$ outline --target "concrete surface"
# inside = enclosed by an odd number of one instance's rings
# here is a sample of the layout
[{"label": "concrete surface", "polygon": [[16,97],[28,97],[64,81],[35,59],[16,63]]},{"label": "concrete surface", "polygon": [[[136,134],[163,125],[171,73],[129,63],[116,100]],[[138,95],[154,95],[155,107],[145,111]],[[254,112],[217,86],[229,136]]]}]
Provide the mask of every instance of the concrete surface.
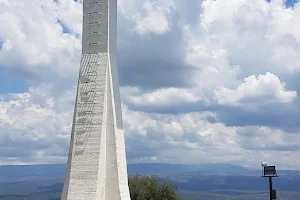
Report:
[{"label": "concrete surface", "polygon": [[126,158],[122,117],[116,61],[117,27],[117,0],[84,0],[83,5],[83,22],[82,53],[73,122],[66,174],[64,186],[61,198],[63,200],[130,200],[128,184]]}]

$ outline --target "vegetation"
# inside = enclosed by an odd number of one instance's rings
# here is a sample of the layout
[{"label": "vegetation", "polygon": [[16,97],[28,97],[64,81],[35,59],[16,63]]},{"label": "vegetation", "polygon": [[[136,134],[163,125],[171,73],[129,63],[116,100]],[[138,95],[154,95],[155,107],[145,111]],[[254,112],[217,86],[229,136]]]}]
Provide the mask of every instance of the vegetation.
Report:
[{"label": "vegetation", "polygon": [[177,189],[178,188],[174,185],[168,182],[161,183],[159,182],[159,178],[156,176],[146,176],[134,175],[136,176],[129,177],[129,185],[131,200],[179,200],[179,198],[176,193]]}]

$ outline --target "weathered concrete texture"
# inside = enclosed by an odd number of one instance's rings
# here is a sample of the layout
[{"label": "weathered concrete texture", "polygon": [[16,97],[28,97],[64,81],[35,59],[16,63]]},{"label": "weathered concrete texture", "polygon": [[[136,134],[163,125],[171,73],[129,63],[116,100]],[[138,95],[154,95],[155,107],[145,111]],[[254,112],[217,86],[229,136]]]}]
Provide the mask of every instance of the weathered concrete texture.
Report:
[{"label": "weathered concrete texture", "polygon": [[83,22],[82,55],[76,99],[70,146],[68,158],[67,171],[61,199],[64,200],[130,200],[128,185],[125,148],[123,128],[122,122],[118,78],[116,63],[117,0],[84,0],[83,5]]}]

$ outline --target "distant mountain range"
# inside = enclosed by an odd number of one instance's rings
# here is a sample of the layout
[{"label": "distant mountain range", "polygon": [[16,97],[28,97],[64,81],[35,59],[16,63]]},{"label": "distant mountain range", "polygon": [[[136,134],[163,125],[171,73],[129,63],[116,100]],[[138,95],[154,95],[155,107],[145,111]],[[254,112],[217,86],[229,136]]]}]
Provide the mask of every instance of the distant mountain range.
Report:
[{"label": "distant mountain range", "polygon": [[201,173],[218,175],[233,174],[237,175],[238,174],[246,174],[256,172],[260,170],[258,170],[252,169],[239,166],[230,164],[201,164],[197,165],[177,164],[173,164],[153,163],[144,163],[140,164],[132,164],[128,165],[128,173],[131,174],[164,174],[179,173],[194,172],[197,174]]},{"label": "distant mountain range", "polygon": [[[261,170],[259,169],[248,168],[236,165],[228,164],[222,164],[218,163],[214,164],[201,164],[197,165],[179,164],[150,163],[142,163],[138,164],[128,164],[128,175],[139,174],[176,174],[187,173],[190,175],[228,175],[226,176],[233,175],[258,176],[261,176]],[[24,177],[29,176],[64,176],[66,169],[66,164],[46,164],[44,165],[0,165],[0,181],[3,181],[7,179]],[[294,170],[278,170],[278,174],[281,176],[300,176],[300,171]]]},{"label": "distant mountain range", "polygon": [[[254,196],[249,195],[256,193],[258,195],[262,194],[262,191],[268,192],[268,180],[261,177],[261,170],[248,168],[229,164],[204,164],[196,165],[174,164],[149,163],[143,164],[128,164],[128,171],[129,175],[139,174],[143,175],[158,174],[162,182],[167,180],[175,184],[183,194],[194,193],[192,199],[197,199],[198,192],[206,195],[219,195],[216,199],[222,199],[220,195],[234,196],[246,194],[251,200]],[[28,199],[32,200],[37,199],[44,200],[49,199],[56,200],[62,189],[64,176],[66,171],[66,165],[62,164],[53,164],[49,165],[34,165],[0,166],[0,200],[19,200]],[[280,191],[300,192],[300,171],[292,170],[278,170],[279,178],[274,179],[274,188]],[[300,195],[291,195],[291,199],[300,199]],[[48,194],[47,198],[38,196]],[[291,193],[285,193],[287,196]],[[260,197],[256,195],[255,198]]]},{"label": "distant mountain range", "polygon": [[[258,175],[260,174],[259,170],[251,169],[235,165],[227,164],[203,164],[197,165],[175,164],[151,163],[143,163],[139,164],[128,164],[128,175],[141,174],[174,174],[189,173],[189,175],[247,175]],[[66,171],[66,164],[47,164],[45,165],[6,165],[0,166],[0,182],[18,179],[19,180],[25,179],[29,177],[35,177],[64,176]]]}]

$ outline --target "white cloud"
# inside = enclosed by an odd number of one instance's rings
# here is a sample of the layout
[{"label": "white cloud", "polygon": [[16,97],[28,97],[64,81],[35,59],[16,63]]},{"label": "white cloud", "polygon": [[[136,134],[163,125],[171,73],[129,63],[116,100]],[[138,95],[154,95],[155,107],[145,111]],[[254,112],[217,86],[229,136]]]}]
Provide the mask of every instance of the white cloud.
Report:
[{"label": "white cloud", "polygon": [[78,1],[79,2],[67,0],[60,0],[58,4],[57,5],[57,18],[61,20],[66,26],[74,32],[81,35],[82,29],[82,17],[83,11],[82,6],[82,2]]},{"label": "white cloud", "polygon": [[241,148],[246,149],[250,153],[252,158],[255,158],[256,162],[265,160],[272,161],[272,164],[280,166],[282,168],[295,168],[299,169],[299,163],[294,161],[298,155],[300,157],[300,149],[298,133],[287,133],[281,130],[262,126],[263,127],[255,126],[248,126],[246,127],[238,128],[236,132],[237,132],[237,142]]},{"label": "white cloud", "polygon": [[[239,105],[242,109],[249,106],[262,108],[269,103],[297,103],[297,88],[290,89],[288,78],[294,76],[294,73],[299,71],[299,60],[298,56],[300,52],[297,28],[299,17],[298,5],[292,10],[285,9],[283,1],[275,1],[269,2],[258,0],[244,0],[222,1],[204,0],[202,6],[197,27],[183,20],[180,23],[187,23],[182,26],[185,63],[192,67],[186,69],[192,72],[188,81],[193,85],[189,88],[179,88],[198,98],[197,101],[187,101],[189,95],[185,95],[185,100],[179,104],[192,104],[204,99],[213,105],[213,99],[216,98],[216,107],[224,104]],[[185,160],[181,162],[193,162],[192,158],[196,157],[203,162],[208,160],[219,162],[225,160],[252,166],[259,160],[276,158],[278,154],[293,158],[300,154],[298,150],[287,152],[279,151],[275,152],[269,149],[253,150],[245,149],[239,145],[240,138],[236,131],[238,127],[226,127],[222,123],[210,124],[203,118],[188,121],[184,126],[180,121],[184,115],[155,115],[147,113],[138,114],[132,110],[131,114],[125,115],[124,119],[130,119],[134,112],[135,117],[125,123],[132,124],[137,123],[136,128],[133,124],[127,129],[130,141],[138,135],[132,133],[143,133],[138,138],[147,145],[143,147],[150,152],[160,148],[159,154],[152,154],[147,157],[156,156],[158,161],[171,161],[176,160],[175,154]],[[165,89],[143,92],[138,89],[134,90],[123,90],[126,104],[133,103],[145,106],[154,105],[168,105],[181,98],[179,96],[174,100],[168,99],[169,90]],[[173,155],[168,149],[168,142],[160,145],[157,141],[170,141],[158,138],[167,138],[169,135],[178,142],[178,150],[172,147]],[[187,155],[184,145],[186,138],[190,138],[190,147]],[[281,143],[274,142],[279,149],[288,144],[288,140],[282,140]],[[297,166],[296,160],[287,162],[289,166]],[[189,112],[184,118],[195,116]],[[145,124],[141,122],[145,117]],[[216,110],[215,117],[219,116]],[[156,143],[152,142],[151,135]],[[285,25],[290,23],[294,24],[289,26]],[[288,134],[282,131],[282,135]],[[157,95],[166,101],[161,100]]]},{"label": "white cloud", "polygon": [[[3,46],[0,51],[0,59],[1,65],[9,69],[13,69],[21,73],[30,74],[34,76],[39,75],[43,72],[48,71],[64,75],[75,74],[78,68],[74,68],[74,63],[78,63],[79,59],[80,40],[74,36],[76,34],[63,34],[63,27],[58,23],[59,15],[63,15],[62,20],[73,29],[79,32],[80,24],[79,17],[68,16],[68,12],[74,15],[80,15],[80,12],[76,14],[76,7],[78,11],[80,6],[67,7],[60,11],[62,2],[58,4],[53,1],[30,1],[28,2],[12,0],[5,3],[1,3],[0,10],[2,16],[0,20],[0,39],[3,43]],[[71,5],[79,4],[72,1]],[[72,21],[75,25],[74,25],[68,21]]]},{"label": "white cloud", "polygon": [[[281,0],[268,2],[261,0],[240,0],[222,1],[204,0],[201,6],[201,13],[186,15],[201,3],[190,3],[179,8],[183,3],[178,0],[119,0],[119,38],[123,41],[127,39],[127,32],[133,28],[132,38],[142,36],[142,40],[155,47],[145,47],[145,53],[151,61],[153,52],[148,52],[158,49],[155,55],[160,54],[157,58],[165,57],[159,43],[169,35],[180,45],[171,46],[179,49],[169,49],[172,53],[165,58],[169,61],[173,61],[174,55],[183,57],[175,60],[184,60],[186,67],[183,71],[188,73],[186,85],[182,86],[154,84],[157,80],[149,80],[154,83],[147,92],[141,86],[146,77],[153,77],[151,65],[143,77],[133,77],[135,85],[121,87],[127,147],[130,162],[172,162],[176,163],[229,162],[251,166],[264,159],[273,159],[280,155],[289,166],[299,166],[297,144],[297,140],[292,140],[292,136],[285,132],[271,127],[254,127],[255,133],[250,140],[242,134],[253,130],[248,127],[227,127],[217,118],[225,105],[239,105],[236,109],[242,109],[248,106],[263,108],[268,102],[275,103],[297,104],[297,91],[300,84],[291,82],[300,67],[299,57],[300,51],[300,4],[296,4],[295,9],[285,9]],[[72,0],[52,1],[39,1],[1,0],[0,41],[3,42],[0,52],[0,65],[8,69],[14,69],[13,73],[22,73],[26,80],[32,80],[28,75],[46,75],[32,84],[28,82],[31,87],[28,92],[17,94],[1,94],[0,99],[0,163],[30,163],[65,162],[68,148],[75,94],[74,84],[79,66],[82,4]],[[156,106],[162,108],[171,107],[175,114],[141,112],[142,108]],[[73,32],[70,34],[63,34],[63,27],[56,21],[59,20]],[[167,82],[169,77],[164,74],[158,77]],[[272,145],[267,146],[267,139],[273,132],[273,136],[270,140]],[[138,105],[136,111],[130,110],[131,104]],[[155,73],[170,70],[168,65],[165,69],[156,70]],[[195,17],[193,24],[185,20]],[[133,41],[126,41],[129,49]],[[46,77],[49,84],[41,84]],[[17,151],[16,147],[27,150],[22,152]],[[171,75],[183,72],[174,70]],[[61,75],[54,79],[52,73]],[[295,149],[285,149],[290,144]],[[283,165],[277,158],[279,166]],[[127,60],[119,60],[121,64]],[[294,135],[300,134],[295,130]],[[167,65],[172,62],[163,62]]]},{"label": "white cloud", "polygon": [[140,1],[136,0],[130,1],[120,0],[118,2],[119,10],[123,16],[130,20],[134,23],[135,31],[140,35],[147,35],[152,33],[157,34],[162,34],[166,33],[170,31],[170,17],[172,9],[174,6],[174,0],[162,0],[148,1],[150,0]]},{"label": "white cloud", "polygon": [[193,91],[189,91],[185,89],[173,88],[165,88],[156,90],[148,93],[144,93],[137,88],[133,88],[126,87],[122,88],[123,98],[126,101],[136,105],[145,105],[143,106],[152,105],[163,106],[178,105],[186,103],[193,103],[198,101],[202,98],[196,95],[198,94],[193,94]]},{"label": "white cloud", "polygon": [[214,48],[215,42],[209,42],[209,40],[216,41],[218,45],[227,50],[229,63],[237,64],[242,68],[241,72],[245,75],[253,75],[250,73],[261,74],[270,71],[274,73],[288,73],[299,72],[300,66],[299,60],[295,55],[300,53],[299,42],[299,31],[296,31],[300,23],[300,19],[298,16],[300,12],[299,4],[296,4],[295,9],[286,9],[282,0],[269,2],[258,0],[249,1],[245,0],[221,1],[205,0],[202,5],[202,9],[201,18],[198,30],[195,34],[198,39],[205,38],[206,44],[210,48]]},{"label": "white cloud", "polygon": [[[275,164],[279,167],[292,168],[298,167],[299,163],[294,158],[300,155],[300,146],[297,137],[297,132],[291,133],[287,133],[279,129],[261,126],[231,127],[227,127],[220,123],[210,124],[204,118],[211,116],[216,117],[214,113],[190,113],[178,115],[156,114],[151,114],[129,110],[123,106],[123,113],[125,121],[125,129],[127,134],[128,150],[128,156],[129,162],[152,162],[151,157],[155,157],[157,162],[193,163],[206,162],[228,162],[245,165],[250,167],[259,166],[259,162],[263,160],[273,160],[273,164]],[[136,149],[141,153],[136,156]],[[284,156],[282,159],[278,160],[278,156]]]},{"label": "white cloud", "polygon": [[281,130],[263,126],[262,127],[256,126],[245,126],[247,127],[242,127],[237,129],[237,140],[242,148],[248,149],[261,150],[287,151],[292,151],[296,150],[300,151],[299,139],[296,137],[295,133],[288,133],[288,134]]},{"label": "white cloud", "polygon": [[[285,8],[282,1],[281,3],[273,1],[269,3],[265,1],[257,0],[250,1],[246,0],[220,1],[207,0],[202,2],[202,12],[200,16],[200,20],[197,27],[186,24],[183,28],[184,38],[186,42],[186,63],[195,67],[191,79],[194,85],[205,92],[206,98],[211,98],[214,96],[209,92],[221,87],[224,95],[228,91],[224,88],[239,88],[240,82],[246,77],[253,79],[253,75],[258,76],[267,72],[276,73],[274,74],[292,76],[294,72],[299,72],[300,60],[297,56],[300,52],[300,47],[298,37],[298,33],[295,29],[299,23],[299,5],[296,5],[294,10]],[[276,82],[278,89],[272,87],[274,94],[275,100],[281,102],[291,102],[297,97],[295,92],[284,91],[284,87]],[[242,99],[239,95],[244,96],[248,94],[240,94],[220,100],[224,97],[218,97],[219,102],[223,104],[226,101],[234,102]],[[288,23],[292,23],[294,25],[284,26]],[[261,94],[258,96],[267,96]]]},{"label": "white cloud", "polygon": [[[55,99],[50,95],[51,90],[51,86],[43,84],[38,87],[31,87],[27,93],[19,93],[3,95],[0,102],[0,141],[1,145],[0,164],[6,164],[15,163],[16,159],[23,163],[34,163],[39,162],[43,163],[56,162],[64,162],[66,155],[67,147],[71,125],[72,113],[67,101],[64,100],[68,95]],[[65,104],[65,110],[61,111],[55,108],[61,103]]]},{"label": "white cloud", "polygon": [[215,94],[216,98],[220,104],[239,105],[247,104],[248,103],[256,105],[275,102],[282,103],[290,103],[294,101],[297,97],[297,91],[287,91],[285,88],[285,83],[282,83],[279,78],[275,75],[270,73],[266,73],[265,75],[260,75],[256,78],[255,76],[251,76],[244,79],[244,83],[241,83],[236,89],[232,89],[221,87],[215,90]]},{"label": "white cloud", "polygon": [[205,117],[214,116],[214,113],[205,113],[201,114],[197,113],[191,113],[179,115],[157,114],[151,114],[129,110],[125,107],[123,107],[124,122],[127,135],[127,141],[131,142],[128,148],[128,156],[130,162],[137,162],[142,156],[135,158],[136,150],[142,151],[146,151],[145,157],[155,156],[157,162],[182,162],[197,163],[197,161],[193,159],[196,155],[199,160],[206,160],[208,155],[212,155],[211,159],[217,162],[217,160],[222,161],[217,154],[221,151],[224,153],[228,154],[227,160],[235,159],[237,152],[243,151],[234,142],[235,133],[234,128],[228,128],[221,124],[211,124],[205,121]]}]

